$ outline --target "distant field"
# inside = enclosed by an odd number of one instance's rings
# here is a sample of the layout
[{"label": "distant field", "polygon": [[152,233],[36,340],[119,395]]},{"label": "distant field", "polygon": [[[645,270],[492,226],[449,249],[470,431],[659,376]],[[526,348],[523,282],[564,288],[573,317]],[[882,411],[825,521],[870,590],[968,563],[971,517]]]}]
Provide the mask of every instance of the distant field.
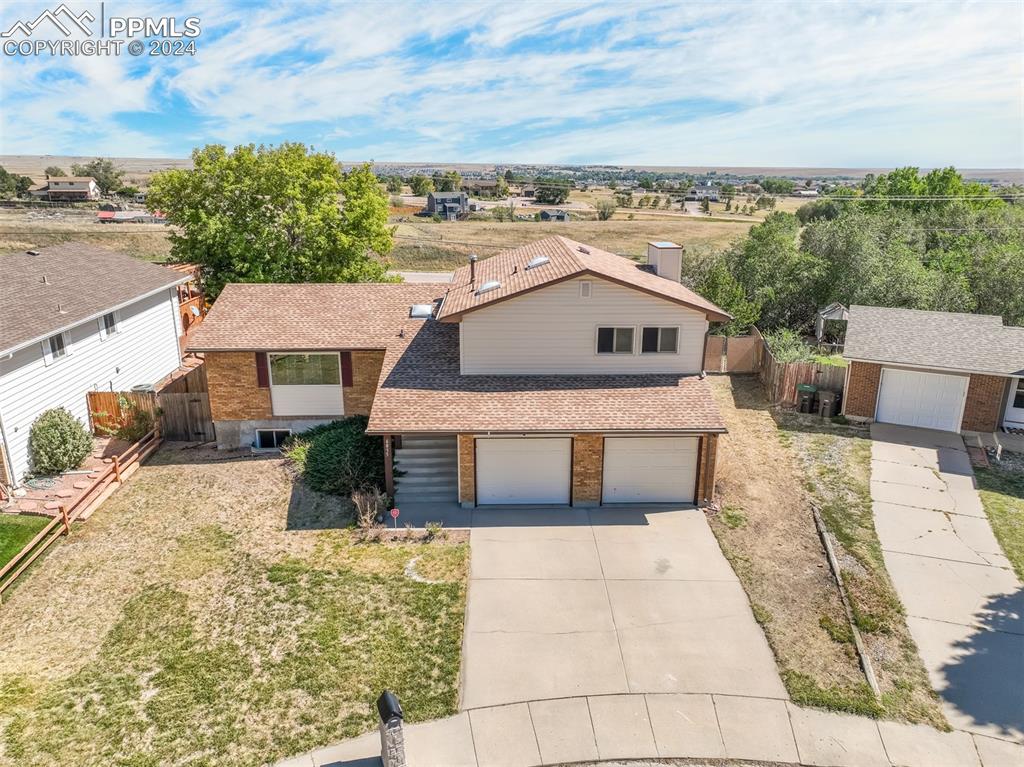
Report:
[{"label": "distant field", "polygon": [[[535,222],[504,223],[487,221],[432,223],[398,223],[392,260],[396,268],[408,270],[447,270],[463,264],[469,253],[476,252],[482,257],[553,234],[560,234],[619,254],[639,256],[646,252],[646,242],[653,240],[673,240],[698,253],[724,248],[747,232],[757,218],[740,217],[733,221],[711,220],[677,214],[637,212],[633,221],[618,217],[609,221]],[[0,252],[22,250],[76,240],[123,251],[144,260],[166,260],[170,253],[168,229],[160,225],[95,223],[95,211],[72,211],[48,212],[0,210]]]}]

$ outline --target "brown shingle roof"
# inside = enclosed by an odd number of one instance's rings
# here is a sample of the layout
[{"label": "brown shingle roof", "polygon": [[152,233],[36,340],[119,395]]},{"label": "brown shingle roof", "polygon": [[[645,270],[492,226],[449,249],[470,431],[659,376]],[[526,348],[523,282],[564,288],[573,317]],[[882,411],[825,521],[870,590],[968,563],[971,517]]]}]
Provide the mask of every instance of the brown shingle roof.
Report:
[{"label": "brown shingle roof", "polygon": [[724,423],[706,381],[696,375],[459,375],[458,325],[429,321],[388,348],[368,427],[370,433],[457,432],[502,432],[725,431]]},{"label": "brown shingle roof", "polygon": [[331,349],[383,349],[388,347],[405,326],[414,331],[423,320],[410,320],[408,316],[411,305],[417,303],[431,303],[440,299],[446,286],[426,283],[393,284],[383,283],[359,283],[355,284],[229,284],[222,291],[202,324],[197,327],[187,345],[191,351],[296,350]]},{"label": "brown shingle roof", "polygon": [[[711,321],[727,321],[732,318],[716,305],[677,282],[656,275],[630,259],[560,236],[551,236],[480,261],[476,265],[476,282],[470,283],[470,266],[464,266],[455,272],[450,290],[445,299],[439,319],[453,321],[468,312],[577,275],[592,274],[704,312]],[[546,256],[551,260],[542,266],[527,271],[526,264],[536,256]],[[500,288],[477,295],[476,290],[489,280],[501,282]]]},{"label": "brown shingle roof", "polygon": [[186,281],[187,277],[155,264],[144,262],[127,255],[99,247],[73,242],[39,249],[37,256],[23,252],[0,254],[0,353],[8,352],[66,329],[144,296]]},{"label": "brown shingle roof", "polygon": [[850,306],[844,356],[851,359],[908,365],[926,368],[1004,375],[1020,375],[1024,369],[1024,328],[1004,325],[1000,316],[863,306]]}]

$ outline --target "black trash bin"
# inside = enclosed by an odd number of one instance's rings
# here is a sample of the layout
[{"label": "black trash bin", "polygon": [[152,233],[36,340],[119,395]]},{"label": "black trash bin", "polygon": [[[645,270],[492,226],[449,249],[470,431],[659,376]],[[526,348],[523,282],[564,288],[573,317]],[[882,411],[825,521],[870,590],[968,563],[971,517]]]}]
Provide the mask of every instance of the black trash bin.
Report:
[{"label": "black trash bin", "polygon": [[808,414],[816,412],[816,386],[812,384],[797,384],[797,403],[799,412]]}]

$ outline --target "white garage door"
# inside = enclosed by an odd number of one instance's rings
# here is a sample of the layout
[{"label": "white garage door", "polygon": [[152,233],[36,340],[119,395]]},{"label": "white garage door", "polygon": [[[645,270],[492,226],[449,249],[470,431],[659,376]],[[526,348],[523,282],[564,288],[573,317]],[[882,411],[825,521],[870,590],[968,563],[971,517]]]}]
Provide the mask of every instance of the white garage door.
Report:
[{"label": "white garage door", "polygon": [[571,438],[494,438],[496,439],[476,439],[477,504],[568,504],[570,499],[571,457]]},{"label": "white garage door", "polygon": [[606,503],[650,502],[667,502],[693,503],[698,453],[698,437],[659,437],[655,438],[605,438],[603,490],[602,501]]},{"label": "white garage door", "polygon": [[893,368],[883,368],[881,378],[876,417],[877,421],[932,429],[959,432],[969,377],[939,374]]}]

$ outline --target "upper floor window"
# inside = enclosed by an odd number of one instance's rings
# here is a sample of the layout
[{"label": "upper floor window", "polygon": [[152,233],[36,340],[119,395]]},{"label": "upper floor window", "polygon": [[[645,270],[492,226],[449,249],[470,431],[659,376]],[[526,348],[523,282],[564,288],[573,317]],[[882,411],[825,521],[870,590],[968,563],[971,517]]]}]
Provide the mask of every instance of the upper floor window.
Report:
[{"label": "upper floor window", "polygon": [[634,327],[599,327],[597,338],[597,353],[602,354],[620,353],[625,354],[632,354],[634,347]]},{"label": "upper floor window", "polygon": [[678,327],[643,327],[642,332],[642,340],[641,353],[676,353],[678,349]]},{"label": "upper floor window", "polygon": [[115,312],[111,312],[104,315],[101,319],[102,336],[107,336],[112,335],[118,332],[118,326],[117,317]]},{"label": "upper floor window", "polygon": [[271,382],[273,386],[304,385],[340,385],[340,376],[339,357],[337,353],[315,353],[311,354],[270,354],[270,364]]},{"label": "upper floor window", "polygon": [[67,352],[66,338],[62,332],[48,338],[44,343],[44,356],[46,364],[49,364],[55,360],[66,356]]}]

